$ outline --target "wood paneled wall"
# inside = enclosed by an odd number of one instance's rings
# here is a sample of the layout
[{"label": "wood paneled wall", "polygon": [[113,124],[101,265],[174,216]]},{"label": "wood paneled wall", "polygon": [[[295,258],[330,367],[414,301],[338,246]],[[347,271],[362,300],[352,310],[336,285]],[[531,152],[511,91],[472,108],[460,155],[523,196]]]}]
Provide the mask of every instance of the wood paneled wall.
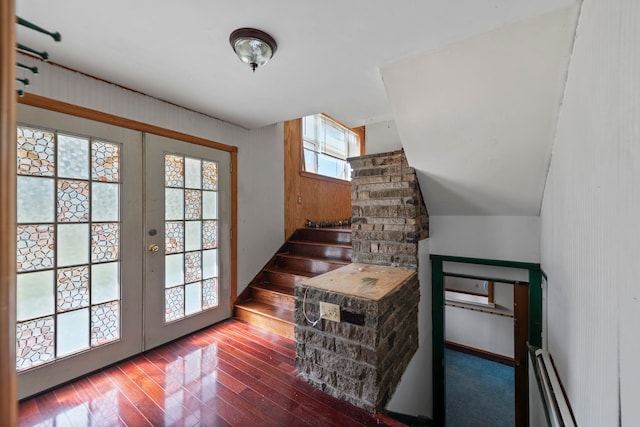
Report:
[{"label": "wood paneled wall", "polygon": [[[302,136],[302,118],[284,122],[284,201],[285,205],[284,214],[284,236],[286,240],[297,228],[304,227],[306,220],[321,221],[336,221],[351,217],[351,182],[321,176],[303,171]],[[358,133],[361,143],[361,153],[364,153],[365,127],[351,129]]]},{"label": "wood paneled wall", "polygon": [[16,426],[17,405],[16,394],[15,350],[15,301],[16,235],[15,220],[16,202],[15,195],[16,177],[16,107],[15,64],[16,60],[15,47],[15,30],[16,22],[14,6],[14,0],[0,0],[0,58],[2,66],[0,70],[0,202],[2,209],[0,216],[0,426]]}]

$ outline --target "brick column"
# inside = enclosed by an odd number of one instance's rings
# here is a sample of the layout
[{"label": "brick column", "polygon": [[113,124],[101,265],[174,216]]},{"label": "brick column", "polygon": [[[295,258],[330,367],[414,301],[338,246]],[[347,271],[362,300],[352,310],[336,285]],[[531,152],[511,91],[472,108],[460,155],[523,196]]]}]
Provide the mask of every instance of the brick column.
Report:
[{"label": "brick column", "polygon": [[428,212],[424,203],[415,171],[407,162],[403,150],[349,158],[352,171],[352,239],[353,251],[352,262],[356,262],[397,267],[418,268],[418,241],[429,236]]}]

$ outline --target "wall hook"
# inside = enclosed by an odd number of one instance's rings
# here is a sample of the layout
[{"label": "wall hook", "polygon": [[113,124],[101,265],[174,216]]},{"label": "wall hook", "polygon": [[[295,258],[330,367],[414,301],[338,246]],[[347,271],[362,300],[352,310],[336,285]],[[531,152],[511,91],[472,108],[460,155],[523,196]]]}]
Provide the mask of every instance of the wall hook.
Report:
[{"label": "wall hook", "polygon": [[17,65],[18,67],[26,69],[30,71],[34,74],[38,74],[39,71],[37,67],[33,66],[34,67],[28,66],[26,65],[18,62]]},{"label": "wall hook", "polygon": [[48,54],[45,50],[41,52],[28,47],[18,43],[17,46],[18,49],[23,51],[26,52],[34,54],[46,61],[48,60]]},{"label": "wall hook", "polygon": [[17,17],[17,23],[26,27],[42,33],[50,36],[57,42],[61,41],[61,36],[59,32],[51,33],[53,32],[47,31],[47,30],[32,23],[19,17]]}]

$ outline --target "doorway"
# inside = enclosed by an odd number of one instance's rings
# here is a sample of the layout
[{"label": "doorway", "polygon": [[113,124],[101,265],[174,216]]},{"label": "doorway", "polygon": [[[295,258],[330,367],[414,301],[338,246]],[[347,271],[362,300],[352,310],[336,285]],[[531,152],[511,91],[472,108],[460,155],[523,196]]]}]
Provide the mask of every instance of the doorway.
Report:
[{"label": "doorway", "polygon": [[[542,276],[539,264],[532,263],[450,256],[431,254],[432,276],[432,293],[433,353],[432,365],[433,379],[433,410],[434,426],[444,426],[446,417],[445,344],[445,296],[444,289],[445,267],[454,263],[463,269],[462,273],[466,273],[481,276],[475,272],[495,268],[499,270],[528,277],[528,281],[519,281],[520,286],[514,286],[514,310],[522,310],[517,316],[527,321],[515,323],[515,341],[524,339],[517,336],[526,337],[528,344],[535,346],[540,346],[542,325],[542,303],[541,280]],[[516,406],[515,418],[516,426],[527,425],[528,393],[527,346],[517,346],[514,355],[516,367],[515,379],[516,401],[521,404]],[[500,278],[493,281],[506,281]]]},{"label": "doorway", "polygon": [[230,281],[230,161],[228,152],[64,114],[21,105],[18,110],[18,126],[17,324],[17,343],[18,397],[23,398],[229,317]]},{"label": "doorway", "polygon": [[[516,421],[516,413],[526,415],[526,359],[528,284],[523,282],[444,272],[445,298],[445,328],[446,418],[448,425],[507,426],[519,425]],[[524,395],[520,387],[525,384]]]}]

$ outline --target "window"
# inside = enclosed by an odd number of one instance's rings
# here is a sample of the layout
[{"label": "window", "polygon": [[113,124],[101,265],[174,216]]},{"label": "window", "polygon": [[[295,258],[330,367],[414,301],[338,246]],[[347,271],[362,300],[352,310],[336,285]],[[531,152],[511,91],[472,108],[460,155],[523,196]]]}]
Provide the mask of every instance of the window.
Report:
[{"label": "window", "polygon": [[349,164],[346,160],[347,158],[360,155],[360,142],[357,134],[344,126],[321,114],[303,117],[303,137],[304,171],[344,180],[351,180],[351,169]]},{"label": "window", "polygon": [[494,282],[486,280],[458,277],[454,275],[447,275],[445,272],[445,300],[449,303],[459,303],[486,307],[495,308],[494,291]]}]

